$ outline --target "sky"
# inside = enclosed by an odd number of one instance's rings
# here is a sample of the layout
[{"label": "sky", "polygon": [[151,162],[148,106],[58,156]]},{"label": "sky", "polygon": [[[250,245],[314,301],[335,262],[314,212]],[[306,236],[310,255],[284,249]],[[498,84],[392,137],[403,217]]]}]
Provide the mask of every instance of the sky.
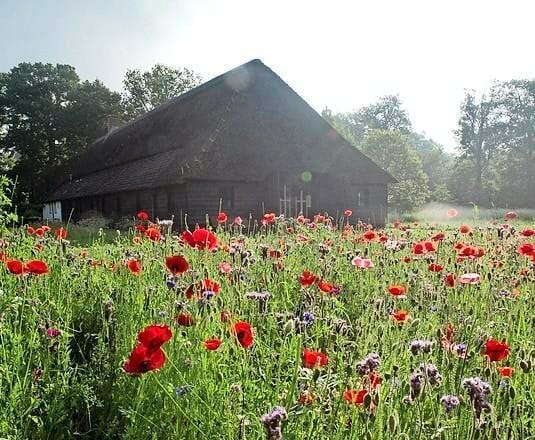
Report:
[{"label": "sky", "polygon": [[352,111],[387,94],[398,94],[409,114],[414,128],[453,151],[456,145],[453,133],[459,116],[459,107],[465,89],[488,90],[493,81],[517,78],[535,78],[533,18],[535,14],[535,0],[352,0],[305,1],[295,0],[181,0],[0,0],[0,71],[6,71],[22,61],[73,64],[82,79],[99,79],[112,89],[121,91],[124,74],[128,68],[148,69],[156,63],[191,68],[207,80],[254,58],[260,58],[318,111],[328,107],[336,112]]}]

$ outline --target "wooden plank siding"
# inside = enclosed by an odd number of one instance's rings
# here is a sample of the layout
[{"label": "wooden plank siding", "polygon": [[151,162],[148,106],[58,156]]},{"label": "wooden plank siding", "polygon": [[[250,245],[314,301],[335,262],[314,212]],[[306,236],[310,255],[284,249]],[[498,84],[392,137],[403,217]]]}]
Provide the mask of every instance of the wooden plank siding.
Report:
[{"label": "wooden plank siding", "polygon": [[[182,230],[187,226],[192,229],[197,224],[205,226],[207,214],[210,222],[214,224],[221,205],[221,210],[227,213],[231,222],[238,215],[245,221],[251,216],[256,220],[260,219],[264,212],[273,212],[280,214],[279,207],[280,190],[278,186],[282,182],[279,176],[273,175],[263,183],[253,182],[249,183],[239,182],[193,180],[183,184],[79,199],[66,200],[62,202],[62,217],[68,219],[72,208],[74,210],[72,220],[77,221],[81,218],[92,215],[101,215],[108,218],[134,217],[139,210],[146,210],[152,219],[169,219],[174,216],[175,229]],[[353,210],[352,224],[359,220],[371,223],[376,226],[384,225],[387,211],[387,190],[385,185],[348,184],[330,176],[319,176],[309,185],[297,185],[304,190],[304,196],[311,195],[312,206],[308,211],[309,218],[320,212],[340,218],[346,208]],[[292,201],[292,215],[296,215],[295,208]],[[333,197],[333,188],[336,188],[336,197]],[[289,185],[296,185],[293,180]],[[292,194],[293,199],[297,194]]]}]

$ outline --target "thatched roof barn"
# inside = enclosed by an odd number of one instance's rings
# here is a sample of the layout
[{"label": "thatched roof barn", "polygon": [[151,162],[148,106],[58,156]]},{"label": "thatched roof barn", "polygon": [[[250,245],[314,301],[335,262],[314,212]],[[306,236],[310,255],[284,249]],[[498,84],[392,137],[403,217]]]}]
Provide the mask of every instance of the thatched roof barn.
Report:
[{"label": "thatched roof barn", "polygon": [[383,224],[387,210],[387,187],[394,179],[346,141],[314,110],[277,75],[259,60],[252,60],[181,95],[97,140],[80,159],[72,170],[70,178],[60,184],[47,199],[51,207],[61,201],[61,215],[64,220],[72,214],[74,220],[94,211],[108,217],[133,216],[140,208],[161,219],[175,215],[175,224],[187,214],[188,224],[204,223],[206,216],[215,217],[219,210],[246,218],[251,214],[257,219],[264,211],[291,215],[327,212],[333,216],[347,208],[354,211],[354,217],[378,224]]}]

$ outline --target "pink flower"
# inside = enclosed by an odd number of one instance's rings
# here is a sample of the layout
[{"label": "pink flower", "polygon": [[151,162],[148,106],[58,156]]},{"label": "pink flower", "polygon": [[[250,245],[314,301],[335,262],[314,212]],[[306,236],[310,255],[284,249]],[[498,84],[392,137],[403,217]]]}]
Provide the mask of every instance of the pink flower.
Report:
[{"label": "pink flower", "polygon": [[60,335],[61,333],[61,331],[55,328],[51,327],[46,330],[47,336],[51,338],[54,338]]},{"label": "pink flower", "polygon": [[239,226],[241,226],[243,222],[242,218],[239,216],[238,216],[234,218],[233,224]]},{"label": "pink flower", "polygon": [[218,268],[221,273],[223,273],[227,274],[231,272],[232,272],[232,267],[230,263],[226,262],[221,262],[218,264]]},{"label": "pink flower", "polygon": [[459,281],[462,284],[478,284],[480,281],[480,275],[476,273],[467,273],[460,276]]},{"label": "pink flower", "polygon": [[354,258],[353,257],[352,263],[355,267],[364,268],[373,268],[374,264],[370,259],[364,258],[358,256]]}]

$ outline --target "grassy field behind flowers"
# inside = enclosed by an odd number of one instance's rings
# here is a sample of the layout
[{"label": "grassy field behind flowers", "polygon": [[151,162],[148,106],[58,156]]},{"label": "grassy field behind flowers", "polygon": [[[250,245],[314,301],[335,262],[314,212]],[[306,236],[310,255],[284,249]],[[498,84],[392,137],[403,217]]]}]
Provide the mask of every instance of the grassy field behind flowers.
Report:
[{"label": "grassy field behind flowers", "polygon": [[461,231],[456,227],[428,229],[400,224],[383,231],[329,226],[328,219],[316,218],[311,222],[267,218],[254,235],[241,235],[241,228],[224,222],[213,231],[181,237],[164,237],[141,216],[138,231],[120,234],[114,243],[95,242],[85,249],[70,244],[67,230],[18,229],[3,233],[0,247],[0,438],[7,439],[279,439],[534,439],[535,381],[533,377],[535,310],[534,236],[529,235],[533,224],[509,220],[507,230],[497,224]]}]

